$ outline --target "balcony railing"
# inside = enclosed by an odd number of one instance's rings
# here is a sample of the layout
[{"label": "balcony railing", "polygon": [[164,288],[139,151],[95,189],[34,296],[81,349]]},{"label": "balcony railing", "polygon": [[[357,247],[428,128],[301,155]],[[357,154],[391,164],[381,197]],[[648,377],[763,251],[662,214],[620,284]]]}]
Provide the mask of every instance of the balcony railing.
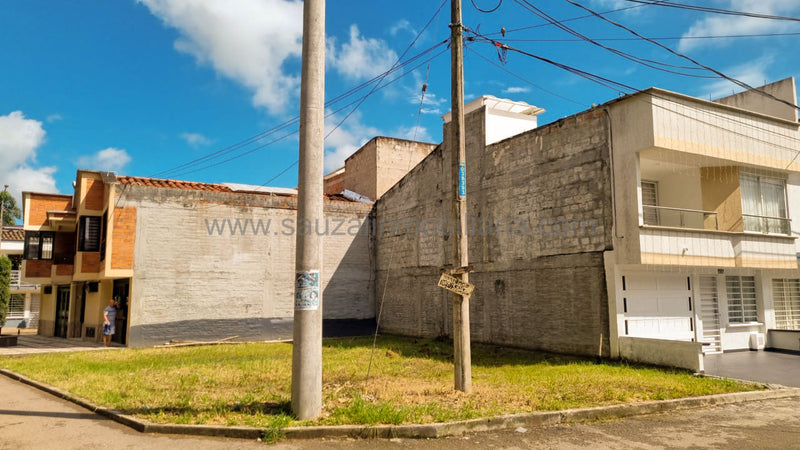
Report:
[{"label": "balcony railing", "polygon": [[746,214],[742,214],[745,231],[759,232],[767,234],[776,234],[791,235],[791,219],[779,217],[763,216]]},{"label": "balcony railing", "polygon": [[642,205],[644,214],[644,225],[665,226],[690,229],[706,229],[719,230],[718,212],[713,211],[708,211],[689,209],[659,206]]},{"label": "balcony railing", "polygon": [[38,289],[38,285],[33,284],[22,281],[21,276],[20,270],[12,270],[11,272],[10,289],[13,290]]}]

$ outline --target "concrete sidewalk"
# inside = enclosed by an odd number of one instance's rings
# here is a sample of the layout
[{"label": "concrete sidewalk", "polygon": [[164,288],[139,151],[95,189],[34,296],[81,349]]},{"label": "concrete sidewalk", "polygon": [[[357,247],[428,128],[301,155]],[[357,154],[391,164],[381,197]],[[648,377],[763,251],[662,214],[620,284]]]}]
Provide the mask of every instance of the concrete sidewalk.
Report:
[{"label": "concrete sidewalk", "polygon": [[31,387],[5,377],[0,378],[0,450],[56,448],[61,449],[110,448],[116,449],[167,448],[172,450],[191,449],[264,449],[264,443],[252,441],[148,435],[139,433],[115,422],[101,417],[71,403],[54,397]]},{"label": "concrete sidewalk", "polygon": [[102,343],[77,339],[69,339],[22,334],[18,336],[18,345],[10,347],[0,347],[0,356],[23,355],[41,353],[66,352],[96,350],[111,350],[117,348],[124,348],[116,345],[111,347],[103,347]]}]

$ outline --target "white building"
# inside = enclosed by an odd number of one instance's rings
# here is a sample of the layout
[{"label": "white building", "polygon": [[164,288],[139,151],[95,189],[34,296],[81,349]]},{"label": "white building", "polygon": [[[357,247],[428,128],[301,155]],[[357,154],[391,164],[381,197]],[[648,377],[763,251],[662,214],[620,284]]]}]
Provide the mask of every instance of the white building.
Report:
[{"label": "white building", "polygon": [[[615,225],[612,250],[605,254],[609,304],[612,356],[620,352],[620,336],[702,342],[704,353],[772,346],[800,351],[800,273],[798,269],[800,210],[800,128],[796,109],[752,91],[713,102],[652,88],[608,105],[612,126],[612,166]],[[792,104],[797,104],[794,79],[787,79],[759,89]]]}]

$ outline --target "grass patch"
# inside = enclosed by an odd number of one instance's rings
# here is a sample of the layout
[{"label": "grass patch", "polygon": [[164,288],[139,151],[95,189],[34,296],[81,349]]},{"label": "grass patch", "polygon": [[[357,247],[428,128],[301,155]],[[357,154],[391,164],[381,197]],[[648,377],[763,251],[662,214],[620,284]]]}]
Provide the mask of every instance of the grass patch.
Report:
[{"label": "grass patch", "polygon": [[328,424],[384,424],[425,423],[484,417],[500,414],[555,410],[696,396],[760,389],[757,385],[694,376],[686,371],[612,363],[599,364],[576,358],[482,345],[473,345],[473,394],[467,395],[452,390],[452,344],[443,342],[381,336],[378,340],[368,388],[363,388],[371,347],[371,338],[325,340],[323,351],[323,415],[315,421],[298,422],[290,415],[291,343],[259,343],[200,347],[133,349],[104,352],[59,353],[0,358],[0,366],[65,389],[100,405],[115,408],[160,423],[244,425],[276,430],[291,425]]}]

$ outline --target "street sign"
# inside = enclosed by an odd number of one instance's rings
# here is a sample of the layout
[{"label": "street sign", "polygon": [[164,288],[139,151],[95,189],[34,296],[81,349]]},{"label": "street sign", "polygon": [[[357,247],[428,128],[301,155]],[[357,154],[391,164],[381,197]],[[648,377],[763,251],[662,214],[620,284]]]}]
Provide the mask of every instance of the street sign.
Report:
[{"label": "street sign", "polygon": [[473,291],[475,286],[472,284],[464,282],[457,278],[443,272],[438,282],[438,287],[440,287],[460,295],[465,296],[469,296]]}]

